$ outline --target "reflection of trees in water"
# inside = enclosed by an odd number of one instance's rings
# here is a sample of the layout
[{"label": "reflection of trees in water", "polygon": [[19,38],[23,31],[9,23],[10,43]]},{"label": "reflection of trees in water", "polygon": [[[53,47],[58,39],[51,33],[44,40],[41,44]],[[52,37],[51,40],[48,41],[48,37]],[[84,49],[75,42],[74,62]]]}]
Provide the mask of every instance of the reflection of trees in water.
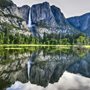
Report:
[{"label": "reflection of trees in water", "polygon": [[[6,83],[7,85],[5,86],[9,86],[8,85],[9,82],[9,85],[13,83],[17,80],[22,82],[25,83],[29,81],[34,84],[34,83],[45,87],[50,83],[53,83],[58,82],[59,78],[63,75],[64,71],[71,65],[75,63],[85,57],[85,54],[87,54],[86,50],[81,50],[73,49],[75,50],[69,49],[63,49],[51,47],[49,48],[42,47],[38,49],[36,48],[34,48],[30,50],[26,50],[18,51],[16,49],[15,53],[14,50],[11,55],[7,50],[8,55],[7,53],[6,56],[7,56],[6,60],[5,59],[3,55],[3,57],[4,61],[8,61],[7,60],[7,58],[11,59],[11,61],[7,63],[8,62],[4,63],[6,64],[0,63],[0,84],[2,79],[4,82],[8,82]],[[79,55],[83,53],[84,53],[83,55]],[[16,58],[13,58],[14,57]]]}]

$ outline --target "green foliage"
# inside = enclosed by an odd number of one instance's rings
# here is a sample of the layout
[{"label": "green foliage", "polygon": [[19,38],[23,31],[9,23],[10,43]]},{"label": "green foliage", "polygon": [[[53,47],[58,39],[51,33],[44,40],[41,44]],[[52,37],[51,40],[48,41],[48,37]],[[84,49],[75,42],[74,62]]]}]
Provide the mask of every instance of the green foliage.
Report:
[{"label": "green foliage", "polygon": [[71,36],[59,38],[58,36],[56,37],[57,36],[52,37],[49,35],[44,36],[44,38],[43,39],[36,37],[31,36],[33,35],[27,36],[26,36],[23,34],[15,33],[17,34],[11,34],[10,31],[12,28],[13,27],[8,27],[7,29],[5,26],[4,31],[5,32],[1,32],[0,35],[0,44],[39,44],[54,45],[76,45],[74,44],[78,45],[76,44],[81,45],[79,44],[84,45],[86,45],[88,41],[88,45],[90,41],[90,39],[89,38],[81,35],[82,36],[75,37]]},{"label": "green foliage", "polygon": [[14,27],[16,30],[19,30],[20,28],[13,25],[9,24],[5,22],[4,23],[0,23],[1,27],[2,25],[1,31],[3,32],[0,32],[0,44],[39,44],[54,45],[72,45],[76,44],[81,45],[85,45],[90,43],[90,38],[82,34],[70,35],[62,35],[53,33],[49,34],[45,33],[44,34],[43,38],[33,37],[32,35],[28,36],[26,36],[23,34],[15,33],[17,34],[12,34],[11,35],[10,30],[13,30]]}]

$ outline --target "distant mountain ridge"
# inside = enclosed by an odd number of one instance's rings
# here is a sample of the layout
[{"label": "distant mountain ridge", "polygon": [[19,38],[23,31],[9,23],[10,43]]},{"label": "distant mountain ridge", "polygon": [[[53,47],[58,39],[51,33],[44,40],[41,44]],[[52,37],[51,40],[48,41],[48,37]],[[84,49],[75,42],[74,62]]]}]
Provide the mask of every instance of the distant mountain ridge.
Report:
[{"label": "distant mountain ridge", "polygon": [[90,36],[90,13],[85,13],[87,14],[84,14],[80,16],[71,17],[67,19],[70,24],[77,29],[89,36]]}]

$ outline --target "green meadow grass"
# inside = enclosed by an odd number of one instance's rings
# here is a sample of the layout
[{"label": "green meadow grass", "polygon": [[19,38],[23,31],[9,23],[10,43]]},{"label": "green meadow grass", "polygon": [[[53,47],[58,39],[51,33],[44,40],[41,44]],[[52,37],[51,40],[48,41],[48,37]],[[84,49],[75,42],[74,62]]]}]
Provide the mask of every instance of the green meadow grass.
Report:
[{"label": "green meadow grass", "polygon": [[90,45],[51,45],[37,44],[1,44],[0,47],[4,47],[6,49],[23,49],[25,47],[52,47],[65,48],[67,49],[71,47],[86,48],[89,49],[90,47]]}]

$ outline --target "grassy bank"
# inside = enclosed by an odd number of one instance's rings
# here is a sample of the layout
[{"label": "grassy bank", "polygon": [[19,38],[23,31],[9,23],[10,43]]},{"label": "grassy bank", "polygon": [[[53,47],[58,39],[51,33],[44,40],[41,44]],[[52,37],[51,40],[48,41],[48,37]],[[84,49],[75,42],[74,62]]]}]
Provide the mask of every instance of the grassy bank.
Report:
[{"label": "grassy bank", "polygon": [[52,47],[65,48],[67,49],[71,47],[84,48],[85,48],[89,49],[90,47],[90,45],[52,45],[38,44],[0,44],[0,47],[4,47],[6,49],[22,49],[26,47]]},{"label": "grassy bank", "polygon": [[68,47],[73,46],[76,47],[74,46],[85,47],[90,47],[90,45],[52,45],[40,44],[0,44],[0,46],[55,46]]}]

